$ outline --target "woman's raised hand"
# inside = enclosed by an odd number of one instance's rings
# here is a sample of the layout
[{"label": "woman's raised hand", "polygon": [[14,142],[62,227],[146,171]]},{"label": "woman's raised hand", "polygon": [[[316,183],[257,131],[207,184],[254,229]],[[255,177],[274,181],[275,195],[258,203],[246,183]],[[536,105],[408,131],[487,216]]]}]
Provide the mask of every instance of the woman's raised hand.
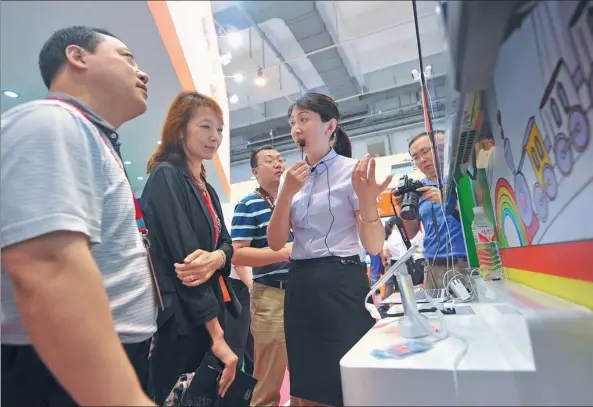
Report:
[{"label": "woman's raised hand", "polygon": [[393,178],[393,174],[389,174],[383,182],[379,184],[377,183],[375,175],[375,161],[368,153],[363,159],[358,161],[354,167],[352,173],[352,184],[355,192],[359,200],[372,200],[376,202],[378,195],[385,190]]},{"label": "woman's raised hand", "polygon": [[304,160],[299,160],[287,171],[284,183],[282,187],[282,191],[290,196],[294,196],[302,187],[310,174],[310,169],[308,164]]}]

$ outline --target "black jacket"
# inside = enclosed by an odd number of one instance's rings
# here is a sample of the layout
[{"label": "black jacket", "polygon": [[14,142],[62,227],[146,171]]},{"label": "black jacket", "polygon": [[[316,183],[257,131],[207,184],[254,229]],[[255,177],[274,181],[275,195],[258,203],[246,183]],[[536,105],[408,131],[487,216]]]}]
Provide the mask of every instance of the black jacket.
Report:
[{"label": "black jacket", "polygon": [[[186,169],[165,161],[154,168],[149,177],[141,197],[141,206],[148,231],[148,236],[151,243],[150,251],[158,282],[163,296],[164,310],[160,311],[157,320],[159,328],[174,315],[179,334],[188,334],[188,328],[201,326],[215,317],[219,317],[220,323],[224,327],[225,304],[219,282],[219,275],[223,276],[231,297],[236,298],[226,279],[230,273],[231,261],[233,251],[231,239],[225,224],[219,197],[210,184],[206,185],[215,209],[222,223],[221,231],[217,242],[213,245],[214,224],[203,197],[191,180]],[[185,287],[177,277],[173,263],[183,263],[185,257],[197,249],[201,249],[209,252],[220,249],[226,254],[226,262],[224,268],[216,271],[208,281],[196,287]]]}]

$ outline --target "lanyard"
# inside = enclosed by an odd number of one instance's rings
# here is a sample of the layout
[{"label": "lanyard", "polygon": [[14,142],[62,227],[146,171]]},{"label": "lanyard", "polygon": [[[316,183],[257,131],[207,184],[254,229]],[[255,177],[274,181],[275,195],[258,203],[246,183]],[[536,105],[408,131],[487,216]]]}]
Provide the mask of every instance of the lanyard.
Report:
[{"label": "lanyard", "polygon": [[[273,212],[275,205],[274,201],[267,191],[260,187],[259,187],[253,192],[257,195],[267,204],[271,212]],[[289,231],[289,238],[294,238],[294,235],[292,231]]]},{"label": "lanyard", "polygon": [[275,207],[275,205],[274,201],[268,193],[263,188],[259,187],[255,189],[255,194],[259,196],[267,204],[271,211],[273,211]]},{"label": "lanyard", "polygon": [[[107,142],[104,137],[99,136],[101,140],[114,157],[118,165],[128,180],[128,184],[130,188],[135,210],[135,219],[137,224],[138,230],[141,235],[143,243],[146,249],[147,257],[155,291],[156,299],[160,308],[164,310],[164,304],[157,280],[149,250],[150,248],[150,241],[148,237],[148,229],[146,228],[142,213],[137,199],[136,198],[124,168],[121,162],[121,158]],[[101,134],[101,130],[95,125],[86,112],[85,112],[70,102],[55,98],[48,98],[48,100],[53,100],[69,106],[76,110],[92,124]]]}]

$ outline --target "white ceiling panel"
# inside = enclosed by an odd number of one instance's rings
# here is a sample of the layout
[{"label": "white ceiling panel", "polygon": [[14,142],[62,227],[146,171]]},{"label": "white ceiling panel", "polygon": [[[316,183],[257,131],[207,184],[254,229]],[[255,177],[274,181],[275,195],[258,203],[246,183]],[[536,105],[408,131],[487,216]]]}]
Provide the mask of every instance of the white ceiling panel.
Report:
[{"label": "white ceiling panel", "polygon": [[[254,28],[249,28],[235,33],[241,38],[241,45],[233,47],[229,38],[220,38],[221,53],[231,52],[232,56],[231,62],[223,68],[226,76],[230,77],[238,73],[243,74],[243,81],[239,83],[229,77],[227,88],[229,95],[236,94],[239,98],[239,102],[231,105],[231,111],[235,111],[249,105],[262,103],[297,93],[301,90],[297,81],[268,45],[262,39]],[[282,19],[272,19],[259,25],[272,43],[282,54],[284,58],[289,60],[292,67],[308,88],[313,88],[323,85],[322,80],[309,60],[303,56],[304,52]],[[268,80],[267,86],[257,87],[252,81],[261,67],[262,73]]]}]

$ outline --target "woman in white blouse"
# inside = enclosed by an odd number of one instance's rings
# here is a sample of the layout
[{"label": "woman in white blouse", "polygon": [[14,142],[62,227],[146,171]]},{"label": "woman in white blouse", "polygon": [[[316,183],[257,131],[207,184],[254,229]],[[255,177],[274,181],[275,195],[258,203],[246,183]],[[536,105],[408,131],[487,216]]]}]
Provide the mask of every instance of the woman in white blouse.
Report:
[{"label": "woman in white blouse", "polygon": [[339,125],[339,109],[330,97],[315,93],[309,93],[299,98],[289,109],[289,119],[293,139],[300,150],[306,154],[306,159],[297,162],[289,169],[281,186],[274,211],[267,229],[270,249],[279,250],[286,244],[291,227],[294,235],[291,258],[292,265],[286,290],[285,305],[285,329],[290,379],[291,405],[343,405],[339,361],[375,323],[364,307],[365,297],[370,288],[365,268],[360,259],[360,241],[370,254],[380,253],[384,239],[384,229],[377,210],[377,197],[389,184],[391,176],[378,185],[375,179],[375,162],[367,154],[361,162],[350,158],[352,151],[348,136]]}]

